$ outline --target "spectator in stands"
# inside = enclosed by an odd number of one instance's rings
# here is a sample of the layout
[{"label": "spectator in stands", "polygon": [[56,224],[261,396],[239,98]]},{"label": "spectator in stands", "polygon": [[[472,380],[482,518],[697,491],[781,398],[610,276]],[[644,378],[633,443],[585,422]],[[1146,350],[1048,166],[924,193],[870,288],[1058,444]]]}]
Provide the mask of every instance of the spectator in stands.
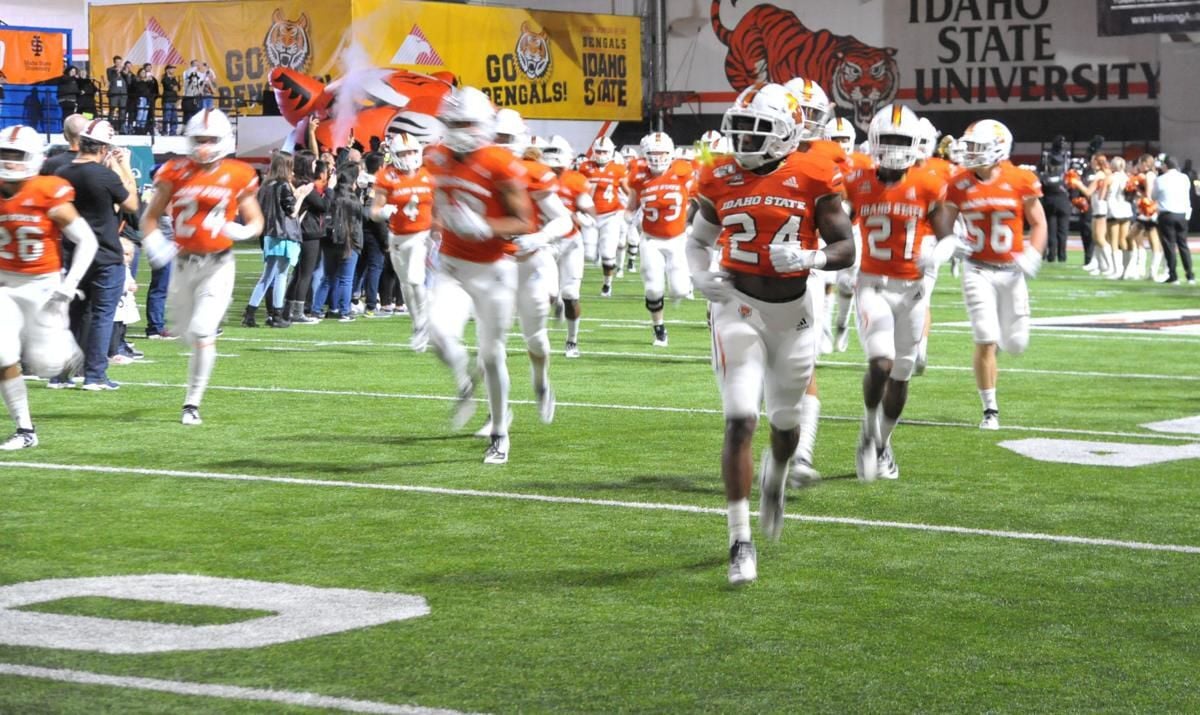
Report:
[{"label": "spectator in stands", "polygon": [[1167,266],[1167,276],[1164,282],[1168,284],[1180,284],[1176,263],[1176,249],[1182,262],[1188,284],[1195,284],[1195,276],[1188,242],[1187,223],[1192,213],[1191,195],[1192,187],[1188,176],[1180,172],[1177,158],[1168,157],[1165,162],[1167,170],[1155,181],[1153,197],[1159,208],[1159,228]]},{"label": "spectator in stands", "polygon": [[193,59],[190,63],[189,68],[184,71],[182,79],[183,83],[183,97],[182,101],[183,123],[186,124],[194,114],[200,110],[200,99],[203,83],[199,60]]},{"label": "spectator in stands", "polygon": [[217,93],[216,86],[217,82],[215,74],[207,63],[201,63],[200,69],[201,75],[201,86],[202,108],[211,110],[214,106],[214,99]]},{"label": "spectator in stands", "polygon": [[68,65],[65,69],[63,75],[57,79],[57,100],[62,112],[63,120],[77,111],[79,89],[78,80],[78,70],[74,66]]},{"label": "spectator in stands", "polygon": [[127,72],[128,63],[123,63],[122,56],[113,56],[113,65],[107,69],[107,94],[109,106],[109,120],[116,133],[123,133],[125,129],[129,85],[132,79]]},{"label": "spectator in stands", "polygon": [[300,255],[301,239],[299,224],[296,218],[296,201],[292,186],[293,176],[293,155],[278,150],[272,157],[270,168],[258,193],[258,199],[264,215],[263,247],[264,269],[252,292],[243,316],[242,325],[246,327],[257,327],[256,312],[268,290],[273,294],[267,322],[268,327],[289,328],[291,323],[284,305],[289,268],[297,263]]},{"label": "spectator in stands", "polygon": [[129,85],[129,104],[133,114],[133,119],[130,123],[128,131],[135,134],[147,133],[146,129],[149,115],[150,89],[147,79],[147,73],[144,69],[140,69]]},{"label": "spectator in stands", "polygon": [[153,66],[147,63],[142,66],[141,72],[144,89],[148,102],[147,117],[143,123],[143,127],[148,135],[153,135],[158,133],[156,129],[158,113],[157,109],[160,93],[160,87],[157,79],[152,72]]},{"label": "spectator in stands", "polygon": [[78,101],[77,112],[88,119],[92,119],[97,118],[97,106],[96,102],[97,96],[99,90],[95,82],[90,77],[87,69],[82,69],[78,71],[79,76],[77,81],[78,95]]},{"label": "spectator in stands", "polygon": [[297,156],[294,168],[298,196],[305,191],[301,204],[300,215],[302,241],[299,262],[289,284],[287,296],[291,306],[291,322],[304,324],[317,322],[305,315],[305,305],[310,299],[314,270],[321,257],[321,245],[325,230],[325,216],[329,205],[327,200],[329,172],[329,165],[319,161],[312,164],[312,153],[301,152]]},{"label": "spectator in stands", "polygon": [[78,153],[80,136],[89,124],[89,120],[80,114],[74,114],[66,118],[63,123],[63,135],[68,144],[68,150],[47,159],[43,164],[40,171],[41,175],[52,176],[56,175],[58,170],[74,161]]},{"label": "spectator in stands", "polygon": [[174,135],[178,133],[178,104],[180,100],[181,82],[175,74],[175,66],[167,65],[164,69],[161,80],[162,115],[163,121],[163,133],[167,135]]},{"label": "spectator in stands", "polygon": [[[113,128],[104,120],[93,120],[81,135],[78,155],[73,163],[59,170],[58,174],[74,186],[76,207],[96,235],[99,246],[91,267],[80,284],[87,298],[71,305],[71,327],[85,355],[83,389],[88,390],[112,390],[120,386],[107,377],[108,358],[115,312],[125,285],[126,275],[123,250],[119,240],[116,206],[125,211],[136,211],[138,207],[135,182],[129,162],[129,150],[115,146]],[[60,380],[58,385],[70,387],[70,383]]]}]

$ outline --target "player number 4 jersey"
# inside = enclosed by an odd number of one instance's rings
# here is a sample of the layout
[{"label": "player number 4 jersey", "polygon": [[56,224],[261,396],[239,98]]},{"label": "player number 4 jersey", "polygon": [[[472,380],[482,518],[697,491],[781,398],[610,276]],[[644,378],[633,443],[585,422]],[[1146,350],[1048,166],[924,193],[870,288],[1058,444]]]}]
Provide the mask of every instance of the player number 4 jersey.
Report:
[{"label": "player number 4 jersey", "polygon": [[931,173],[914,168],[908,170],[900,180],[891,184],[884,184],[873,170],[853,172],[847,181],[846,192],[855,214],[862,238],[861,269],[863,273],[913,280],[921,279],[922,272],[917,265],[922,243],[934,233],[927,218],[934,205],[944,197],[945,185]]},{"label": "player number 4 jersey", "polygon": [[49,211],[60,205],[72,202],[75,197],[74,189],[66,180],[58,177],[38,177],[27,179],[15,194],[7,199],[0,197],[0,271],[35,275],[58,273],[63,267],[60,230],[49,216]]},{"label": "player number 4 jersey", "polygon": [[376,190],[386,192],[388,204],[396,206],[397,210],[389,220],[388,229],[393,234],[401,235],[417,233],[430,230],[432,226],[433,180],[429,172],[422,168],[410,175],[389,166],[379,170],[376,175]]},{"label": "player number 4 jersey", "polygon": [[175,159],[164,165],[155,178],[155,182],[168,184],[171,197],[171,211],[175,241],[184,253],[203,254],[220,252],[232,247],[232,240],[222,233],[225,224],[236,219],[240,201],[247,196],[255,195],[259,184],[256,172],[250,165],[236,159],[223,159],[208,168],[189,159]]},{"label": "player number 4 jersey", "polygon": [[816,250],[818,246],[815,212],[817,201],[823,196],[843,193],[844,180],[838,167],[829,158],[803,153],[792,153],[770,174],[762,175],[741,169],[732,157],[721,158],[702,172],[698,194],[711,203],[716,210],[722,230],[718,239],[722,267],[729,271],[767,276],[803,277],[807,272],[779,274],[770,261],[769,246],[775,243],[799,242],[805,250]]},{"label": "player number 4 jersey", "polygon": [[610,160],[603,168],[593,162],[587,161],[580,168],[580,172],[591,182],[593,201],[596,207],[597,215],[602,216],[619,210],[623,207],[620,192],[620,184],[626,175],[626,167]]},{"label": "player number 4 jersey", "polygon": [[966,226],[966,242],[971,249],[973,259],[993,263],[1009,263],[1024,250],[1024,201],[1042,196],[1041,184],[1034,173],[1003,162],[989,181],[983,182],[970,170],[958,172],[947,186],[946,203],[956,205]]}]

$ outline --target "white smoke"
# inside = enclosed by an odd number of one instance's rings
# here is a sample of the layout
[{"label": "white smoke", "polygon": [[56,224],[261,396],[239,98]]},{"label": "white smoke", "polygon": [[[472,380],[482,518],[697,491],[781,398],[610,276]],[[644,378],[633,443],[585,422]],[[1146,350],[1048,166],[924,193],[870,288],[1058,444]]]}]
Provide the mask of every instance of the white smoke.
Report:
[{"label": "white smoke", "polygon": [[363,46],[354,41],[341,52],[342,76],[329,85],[335,96],[333,107],[333,140],[335,144],[350,145],[350,137],[358,112],[365,107],[387,105],[402,108],[408,104],[408,98],[392,89],[385,80],[391,71],[376,66]]}]

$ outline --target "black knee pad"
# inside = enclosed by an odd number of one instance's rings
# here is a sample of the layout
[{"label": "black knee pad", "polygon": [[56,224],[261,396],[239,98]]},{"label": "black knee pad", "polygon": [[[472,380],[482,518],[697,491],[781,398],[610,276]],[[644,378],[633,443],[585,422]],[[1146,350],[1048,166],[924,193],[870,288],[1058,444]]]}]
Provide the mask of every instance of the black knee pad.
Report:
[{"label": "black knee pad", "polygon": [[610,272],[616,269],[616,265],[615,262],[602,262],[601,266],[604,271]]},{"label": "black knee pad", "polygon": [[581,314],[580,303],[578,300],[572,300],[564,299],[564,314],[567,320],[578,320]]},{"label": "black knee pad", "polygon": [[637,256],[639,252],[639,246],[635,245],[629,245],[626,250],[628,255],[633,256]]},{"label": "black knee pad", "polygon": [[651,312],[655,312],[663,310],[664,306],[664,297],[659,297],[655,299],[647,298],[645,300],[646,308]]}]

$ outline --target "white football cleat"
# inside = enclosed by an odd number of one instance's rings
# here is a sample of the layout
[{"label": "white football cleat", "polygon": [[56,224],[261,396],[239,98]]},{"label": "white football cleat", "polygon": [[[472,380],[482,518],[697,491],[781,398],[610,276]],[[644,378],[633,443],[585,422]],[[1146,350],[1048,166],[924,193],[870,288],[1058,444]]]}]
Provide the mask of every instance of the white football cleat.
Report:
[{"label": "white football cleat", "polygon": [[874,439],[869,435],[865,419],[861,425],[856,458],[856,473],[859,481],[868,483],[875,481],[878,476],[878,452],[876,448]]},{"label": "white football cleat", "polygon": [[984,410],[983,417],[980,424],[980,429],[985,430],[1000,430],[999,418],[999,414],[998,410]]},{"label": "white football cleat", "polygon": [[788,482],[790,487],[795,488],[800,488],[811,485],[821,479],[821,475],[808,460],[800,457],[793,457],[790,463]]},{"label": "white football cleat", "polygon": [[549,424],[553,422],[556,406],[555,394],[553,388],[547,384],[545,388],[537,396],[540,420],[545,424]]},{"label": "white football cleat", "polygon": [[506,464],[508,460],[509,444],[509,439],[507,435],[502,436],[495,436],[491,438],[491,442],[485,454],[483,462],[486,464]]},{"label": "white football cleat", "polygon": [[731,585],[738,586],[752,582],[757,579],[756,550],[752,542],[748,541],[737,541],[730,548],[730,562],[728,574],[728,578]]},{"label": "white football cleat", "polygon": [[13,451],[31,448],[38,446],[38,438],[34,430],[17,429],[14,434],[0,445],[0,451]]},{"label": "white football cleat", "polygon": [[468,383],[460,389],[451,412],[451,425],[454,430],[461,430],[470,420],[477,408],[474,398],[476,386],[475,381],[469,378]]},{"label": "white football cleat", "polygon": [[786,495],[785,484],[787,465],[777,465],[769,447],[763,451],[760,469],[760,499],[759,518],[760,526],[767,538],[778,541],[783,527]]},{"label": "white football cleat", "polygon": [[840,327],[836,329],[835,340],[835,351],[842,354],[848,350],[849,340],[849,327]]},{"label": "white football cleat", "polygon": [[567,342],[565,346],[564,357],[570,359],[579,358],[581,354],[578,347],[577,343],[573,342]]},{"label": "white football cleat", "polygon": [[410,347],[414,352],[423,353],[428,349],[429,339],[428,329],[423,327],[419,329],[414,329],[410,339]]},{"label": "white football cleat", "polygon": [[181,419],[181,424],[190,426],[202,424],[202,420],[197,406],[191,405],[186,405],[182,408]]},{"label": "white football cleat", "polygon": [[897,480],[900,475],[898,467],[896,464],[890,442],[879,452],[878,461],[878,479]]}]

